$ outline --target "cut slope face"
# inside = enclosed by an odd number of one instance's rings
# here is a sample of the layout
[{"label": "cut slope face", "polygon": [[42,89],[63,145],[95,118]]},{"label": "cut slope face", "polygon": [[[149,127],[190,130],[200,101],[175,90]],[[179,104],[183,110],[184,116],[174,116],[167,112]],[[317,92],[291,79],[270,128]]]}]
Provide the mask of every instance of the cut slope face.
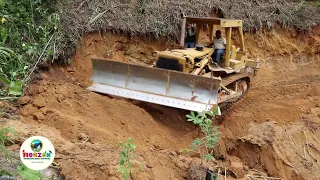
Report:
[{"label": "cut slope face", "polygon": [[74,72],[74,76],[88,86],[91,85],[90,80],[92,73],[92,67],[91,58],[96,57],[101,58],[112,59],[125,62],[133,63],[141,65],[150,65],[154,63],[152,55],[152,51],[159,50],[164,50],[167,48],[172,49],[177,45],[172,42],[168,42],[163,40],[157,41],[150,39],[131,38],[121,35],[119,35],[107,32],[107,33],[101,35],[97,33],[89,34],[84,37],[80,43],[76,53],[72,61],[72,67],[77,70]]},{"label": "cut slope face", "polygon": [[[280,173],[284,179],[311,179],[315,177],[320,177],[320,173],[318,170],[320,167],[320,162],[318,161],[320,157],[319,146],[320,148],[320,142],[318,141],[319,133],[315,133],[312,129],[307,128],[303,122],[298,122],[287,125],[278,126],[273,122],[265,122],[261,124],[251,124],[249,132],[244,138],[240,138],[245,142],[239,146],[237,151],[230,151],[230,154],[236,155],[248,163],[253,167],[256,165],[252,163],[259,160],[268,171],[271,174],[275,176]],[[248,157],[248,154],[244,151],[251,151],[251,156]],[[249,148],[251,144],[253,148]]]},{"label": "cut slope face", "polygon": [[[150,55],[153,50],[164,50],[167,46],[172,49],[173,45],[158,42],[152,43],[146,40],[130,39],[120,35],[106,34],[101,36],[97,34],[90,34],[83,39],[73,60],[70,68],[54,68],[43,74],[43,79],[28,89],[27,94],[31,97],[31,101],[20,109],[20,113],[24,116],[25,121],[37,127],[42,126],[57,131],[66,144],[71,144],[69,149],[64,146],[58,146],[57,151],[62,155],[58,161],[64,174],[70,178],[82,176],[91,179],[104,179],[118,176],[115,170],[117,163],[115,154],[118,153],[113,147],[122,140],[133,137],[137,145],[141,159],[147,163],[147,172],[135,179],[186,179],[187,167],[182,167],[168,155],[173,151],[188,147],[191,142],[198,134],[198,129],[186,121],[184,116],[188,112],[166,107],[101,95],[90,92],[85,89],[90,84],[91,68],[90,57],[102,57],[146,65],[154,63]],[[318,177],[319,145],[316,139],[320,137],[319,131],[320,79],[320,32],[318,27],[309,35],[298,35],[293,32],[276,31],[246,36],[246,43],[252,56],[259,56],[263,59],[262,66],[254,80],[253,85],[245,99],[229,108],[224,114],[224,120],[219,124],[222,135],[222,140],[216,154],[222,155],[228,160],[230,155],[239,157],[248,167],[266,171],[271,175],[288,179],[310,179]],[[102,158],[94,158],[102,152]],[[88,151],[94,154],[84,154]],[[71,162],[76,165],[70,167]]]},{"label": "cut slope face", "polygon": [[[262,59],[262,68],[258,71],[258,76],[254,79],[253,86],[243,101],[234,105],[224,113],[225,118],[222,124],[223,134],[225,142],[227,154],[238,156],[252,168],[265,169],[270,175],[281,177],[285,179],[313,179],[319,176],[319,162],[320,144],[317,140],[320,136],[319,127],[320,123],[319,105],[320,107],[320,57],[319,53],[320,41],[320,35],[319,30],[315,29],[312,35],[293,35],[294,38],[290,37],[291,33],[283,32],[280,34],[272,32],[266,36],[262,34],[256,34],[253,39],[250,35],[247,39],[250,51],[255,55],[259,54]],[[310,150],[310,154],[308,151],[308,145]]]}]

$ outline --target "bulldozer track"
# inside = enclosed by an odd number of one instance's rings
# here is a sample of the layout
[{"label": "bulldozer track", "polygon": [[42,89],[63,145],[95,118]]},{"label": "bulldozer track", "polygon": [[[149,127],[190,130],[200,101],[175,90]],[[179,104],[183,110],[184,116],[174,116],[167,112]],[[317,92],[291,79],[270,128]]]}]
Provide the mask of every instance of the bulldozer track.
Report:
[{"label": "bulldozer track", "polygon": [[[250,80],[248,81],[249,78],[243,74],[241,75],[237,75],[233,76],[230,78],[228,78],[230,82],[230,79],[233,79],[233,80],[232,84],[233,83],[240,80],[245,80],[248,86],[248,88],[244,94],[240,97],[235,100],[235,101],[229,102],[224,106],[221,108],[222,113],[223,112],[219,119],[219,120],[223,120],[226,115],[228,115],[228,113],[230,109],[230,107],[231,107],[240,103],[247,97],[245,96],[248,92],[250,88]],[[240,76],[240,79],[234,80],[237,78],[239,78]],[[227,84],[229,85],[232,83]]]}]

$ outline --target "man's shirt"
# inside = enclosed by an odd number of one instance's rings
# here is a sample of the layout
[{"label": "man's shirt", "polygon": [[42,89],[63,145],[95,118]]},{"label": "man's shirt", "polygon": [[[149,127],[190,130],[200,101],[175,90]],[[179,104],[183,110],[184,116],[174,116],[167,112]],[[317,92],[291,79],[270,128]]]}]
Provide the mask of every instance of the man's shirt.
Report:
[{"label": "man's shirt", "polygon": [[223,37],[218,38],[220,39],[215,38],[213,42],[214,44],[214,49],[225,49],[226,39]]}]

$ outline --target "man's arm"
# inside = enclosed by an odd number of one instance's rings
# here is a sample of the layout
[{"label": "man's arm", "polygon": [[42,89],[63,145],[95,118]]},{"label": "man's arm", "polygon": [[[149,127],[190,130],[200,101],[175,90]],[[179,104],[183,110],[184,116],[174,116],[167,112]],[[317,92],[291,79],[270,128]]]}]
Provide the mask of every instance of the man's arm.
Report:
[{"label": "man's arm", "polygon": [[206,47],[210,47],[214,48],[214,38],[213,41]]}]

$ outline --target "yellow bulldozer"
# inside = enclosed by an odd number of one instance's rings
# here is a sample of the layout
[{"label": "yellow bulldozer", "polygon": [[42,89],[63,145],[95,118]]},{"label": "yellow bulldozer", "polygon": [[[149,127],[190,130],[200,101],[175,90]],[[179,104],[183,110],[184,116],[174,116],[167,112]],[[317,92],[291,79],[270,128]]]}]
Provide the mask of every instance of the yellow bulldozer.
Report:
[{"label": "yellow bulldozer", "polygon": [[[248,92],[252,79],[260,65],[259,60],[250,60],[245,49],[244,39],[241,20],[237,20],[220,18],[198,17],[183,17],[182,20],[181,30],[180,49],[151,52],[156,62],[153,67],[148,67],[105,59],[92,58],[93,72],[92,79],[93,83],[88,89],[95,92],[123,97],[162,105],[177,108],[200,112],[211,110],[216,106],[221,107],[236,101]],[[226,38],[225,52],[222,63],[218,64],[213,62],[212,56],[215,52],[211,45],[214,38],[213,36],[216,29],[224,29]],[[185,28],[186,24],[195,24],[195,34],[197,47],[193,48],[184,48],[185,32]],[[199,43],[200,31],[206,27],[207,42]],[[237,40],[237,45],[233,44],[232,40],[235,36]]]}]

